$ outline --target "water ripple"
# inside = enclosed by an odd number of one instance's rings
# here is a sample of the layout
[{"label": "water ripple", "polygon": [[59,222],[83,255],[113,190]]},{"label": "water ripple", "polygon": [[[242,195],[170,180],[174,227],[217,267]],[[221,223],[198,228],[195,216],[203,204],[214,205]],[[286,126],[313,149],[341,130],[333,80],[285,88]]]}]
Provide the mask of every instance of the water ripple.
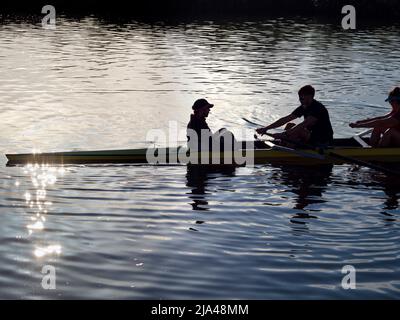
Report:
[{"label": "water ripple", "polygon": [[[206,298],[226,299],[307,298],[400,298],[399,267],[400,185],[392,179],[368,169],[349,166],[294,167],[266,166],[217,171],[193,170],[185,167],[89,166],[6,168],[2,158],[0,191],[2,220],[0,242],[0,298],[82,298],[169,299]],[[1,26],[0,122],[3,129],[0,144],[4,151],[19,152],[37,149],[45,150],[129,148],[146,139],[145,133],[150,129],[167,127],[170,120],[177,120],[184,129],[194,99],[204,95],[216,105],[209,119],[211,127],[229,127],[233,132],[253,128],[239,119],[245,117],[264,124],[290,112],[297,106],[297,87],[309,82],[316,86],[319,98],[329,109],[337,137],[353,134],[347,123],[361,117],[371,116],[389,110],[383,101],[388,90],[398,81],[394,66],[398,66],[397,44],[399,39],[398,27],[369,29],[345,34],[332,25],[324,25],[311,21],[272,20],[225,22],[197,22],[173,25],[132,22],[118,25],[87,18],[77,22],[61,16],[55,32],[50,33],[30,24],[10,22]],[[41,287],[43,265],[54,265],[57,272],[57,291],[45,290]],[[341,268],[350,263],[357,269],[357,290],[343,290]]]}]

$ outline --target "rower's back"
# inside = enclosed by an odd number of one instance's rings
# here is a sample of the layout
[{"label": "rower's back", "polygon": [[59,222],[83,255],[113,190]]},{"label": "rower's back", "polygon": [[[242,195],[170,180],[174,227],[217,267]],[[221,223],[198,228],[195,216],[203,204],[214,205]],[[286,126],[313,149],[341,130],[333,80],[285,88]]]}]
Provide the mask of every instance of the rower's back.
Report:
[{"label": "rower's back", "polygon": [[[205,144],[204,139],[208,139],[208,146],[212,146],[211,145],[212,133],[207,123],[205,118],[199,117],[195,114],[192,114],[189,122],[187,126],[187,140],[188,148],[192,150],[202,150],[202,143]],[[205,148],[209,151],[209,147]]]}]

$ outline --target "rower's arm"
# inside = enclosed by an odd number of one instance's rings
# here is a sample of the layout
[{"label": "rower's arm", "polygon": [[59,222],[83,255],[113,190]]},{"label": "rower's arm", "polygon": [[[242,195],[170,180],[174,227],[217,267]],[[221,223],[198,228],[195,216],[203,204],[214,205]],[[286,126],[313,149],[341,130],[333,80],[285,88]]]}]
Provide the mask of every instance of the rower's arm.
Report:
[{"label": "rower's arm", "polygon": [[362,120],[356,121],[356,123],[363,124],[361,123],[366,123],[372,121],[384,119],[390,116],[392,114],[390,113],[387,114],[383,116],[373,117],[375,118],[370,118]]},{"label": "rower's arm", "polygon": [[293,133],[301,129],[304,129],[314,125],[318,120],[318,119],[312,116],[309,116],[305,118],[303,122],[300,123],[291,129],[286,131],[288,134],[288,132]]},{"label": "rower's arm", "polygon": [[400,121],[392,117],[389,117],[385,118],[376,120],[372,120],[367,122],[361,123],[357,123],[352,127],[367,128],[373,128],[377,127],[384,128],[388,128],[393,127],[400,124]]},{"label": "rower's arm", "polygon": [[297,117],[292,114],[288,115],[279,119],[273,123],[263,128],[261,128],[257,129],[257,133],[258,131],[262,131],[265,133],[266,131],[280,127],[287,123],[296,119]]}]

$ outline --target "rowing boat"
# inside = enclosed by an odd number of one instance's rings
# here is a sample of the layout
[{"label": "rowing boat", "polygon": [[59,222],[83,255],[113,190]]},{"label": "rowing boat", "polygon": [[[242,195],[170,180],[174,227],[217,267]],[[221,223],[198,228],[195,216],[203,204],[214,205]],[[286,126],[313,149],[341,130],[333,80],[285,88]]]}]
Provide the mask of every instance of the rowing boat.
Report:
[{"label": "rowing boat", "polygon": [[[175,148],[152,148],[90,151],[80,151],[41,153],[10,154],[6,154],[8,161],[7,166],[29,164],[97,164],[118,163],[122,164],[126,163],[145,164],[173,164],[186,163],[179,160],[178,154],[187,151],[185,147],[177,147]],[[319,157],[319,152],[316,150],[299,150],[293,153],[277,148],[267,147],[259,149],[242,149],[238,151],[242,156],[251,155],[255,164],[270,163],[284,163],[307,164],[330,163],[342,163],[347,161],[334,158]],[[346,157],[367,161],[387,163],[400,162],[400,148],[369,148],[361,147],[354,139],[335,139],[333,148],[328,149],[336,154]],[[154,154],[158,156],[158,161],[149,161],[148,154]],[[303,157],[303,151],[312,157]],[[201,153],[197,154],[200,158]],[[225,155],[220,154],[221,158]]]}]

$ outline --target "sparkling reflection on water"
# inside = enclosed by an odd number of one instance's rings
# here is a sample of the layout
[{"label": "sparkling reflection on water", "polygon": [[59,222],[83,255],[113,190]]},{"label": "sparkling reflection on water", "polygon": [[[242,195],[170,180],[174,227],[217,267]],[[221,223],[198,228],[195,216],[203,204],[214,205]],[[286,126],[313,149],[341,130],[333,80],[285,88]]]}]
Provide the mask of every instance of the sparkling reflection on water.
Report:
[{"label": "sparkling reflection on water", "polygon": [[[3,206],[4,217],[1,256],[3,261],[0,279],[4,297],[20,297],[177,298],[193,297],[200,298],[346,298],[397,297],[399,289],[398,273],[399,239],[398,205],[400,186],[396,181],[366,169],[355,170],[349,166],[294,167],[266,166],[220,170],[179,167],[90,166],[86,167],[11,168],[13,181],[19,180],[19,187],[10,187],[12,198],[6,198],[8,206]],[[41,289],[41,267],[52,264],[57,269],[57,291],[52,293]],[[349,263],[357,268],[357,290],[352,292],[341,289],[341,268]],[[41,179],[53,181],[44,188]]]},{"label": "sparkling reflection on water", "polygon": [[[118,166],[45,166],[5,167],[5,160],[1,159],[0,212],[2,216],[0,243],[0,298],[248,298],[399,298],[399,207],[400,183],[368,169],[349,166],[289,167],[271,165],[213,171],[186,167]],[[213,21],[184,24],[148,24],[136,22],[120,25],[88,18],[78,22],[67,19],[59,20],[56,31],[42,30],[39,26],[11,22],[1,26],[0,122],[2,130],[0,145],[3,152],[110,148],[133,147],[145,139],[147,130],[166,127],[169,120],[177,120],[183,128],[189,116],[191,103],[199,96],[205,96],[217,104],[209,118],[212,128],[225,127],[239,132],[242,127],[253,130],[241,117],[268,122],[292,110],[296,105],[296,88],[307,81],[315,84],[320,98],[330,109],[337,137],[352,134],[345,124],[356,118],[377,114],[388,108],[383,101],[387,90],[398,81],[392,67],[399,66],[397,48],[399,28],[382,27],[345,34],[335,26],[309,21],[268,20],[221,23]],[[341,268],[347,264],[355,265],[357,272],[357,291],[343,290]],[[56,266],[57,290],[47,292],[41,286],[43,265]]]}]

